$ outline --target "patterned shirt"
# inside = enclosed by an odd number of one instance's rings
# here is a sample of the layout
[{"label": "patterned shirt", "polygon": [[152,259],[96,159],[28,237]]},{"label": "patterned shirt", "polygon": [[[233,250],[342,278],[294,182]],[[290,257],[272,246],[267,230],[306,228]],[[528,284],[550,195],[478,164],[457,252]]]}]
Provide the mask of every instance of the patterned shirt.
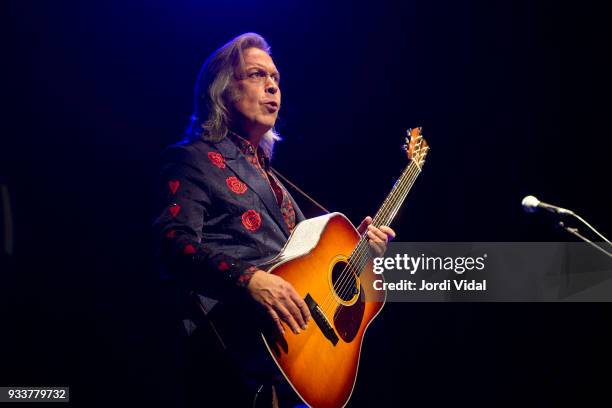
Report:
[{"label": "patterned shirt", "polygon": [[243,154],[249,163],[253,165],[267,182],[276,198],[277,203],[279,207],[289,231],[291,233],[295,227],[296,221],[295,211],[292,204],[287,191],[270,169],[269,160],[262,151],[261,149],[254,147],[252,143],[233,132],[229,131],[228,135],[229,139],[235,144]]}]

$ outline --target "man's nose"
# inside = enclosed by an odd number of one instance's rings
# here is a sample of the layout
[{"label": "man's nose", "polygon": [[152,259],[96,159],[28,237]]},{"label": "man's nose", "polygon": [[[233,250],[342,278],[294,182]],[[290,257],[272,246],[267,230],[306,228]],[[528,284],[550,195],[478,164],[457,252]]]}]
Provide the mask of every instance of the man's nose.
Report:
[{"label": "man's nose", "polygon": [[279,90],[278,84],[268,75],[267,79],[266,80],[266,91],[272,94],[276,94]]},{"label": "man's nose", "polygon": [[276,94],[279,90],[278,86],[274,84],[270,85],[268,85],[266,89],[267,92],[272,94]]}]

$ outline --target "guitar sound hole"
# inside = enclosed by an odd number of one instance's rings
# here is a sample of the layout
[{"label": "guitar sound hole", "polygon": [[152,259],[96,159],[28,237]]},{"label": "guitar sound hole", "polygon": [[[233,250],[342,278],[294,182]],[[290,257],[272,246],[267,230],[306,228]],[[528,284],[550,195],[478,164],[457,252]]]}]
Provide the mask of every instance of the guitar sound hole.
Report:
[{"label": "guitar sound hole", "polygon": [[358,293],[355,274],[352,270],[347,269],[347,262],[341,261],[334,265],[332,272],[332,280],[336,294],[344,301],[348,301],[354,297],[354,295]]}]

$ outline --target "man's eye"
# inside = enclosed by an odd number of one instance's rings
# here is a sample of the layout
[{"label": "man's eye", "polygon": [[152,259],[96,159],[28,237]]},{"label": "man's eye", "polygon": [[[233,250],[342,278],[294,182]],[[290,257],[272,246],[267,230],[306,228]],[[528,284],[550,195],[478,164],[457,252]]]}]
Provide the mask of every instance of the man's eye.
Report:
[{"label": "man's eye", "polygon": [[260,77],[264,77],[265,75],[266,74],[261,71],[256,71],[249,74],[249,77],[253,78]]}]

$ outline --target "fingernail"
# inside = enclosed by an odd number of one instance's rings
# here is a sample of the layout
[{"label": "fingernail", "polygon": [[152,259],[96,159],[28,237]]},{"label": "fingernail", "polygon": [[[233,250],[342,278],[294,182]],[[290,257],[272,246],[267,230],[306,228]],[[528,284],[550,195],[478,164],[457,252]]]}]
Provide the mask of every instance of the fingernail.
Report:
[{"label": "fingernail", "polygon": [[300,334],[300,330],[298,329],[297,329],[293,332],[296,334]]},{"label": "fingernail", "polygon": [[302,329],[305,330],[307,329],[307,325],[305,323],[303,326],[302,324]]}]

